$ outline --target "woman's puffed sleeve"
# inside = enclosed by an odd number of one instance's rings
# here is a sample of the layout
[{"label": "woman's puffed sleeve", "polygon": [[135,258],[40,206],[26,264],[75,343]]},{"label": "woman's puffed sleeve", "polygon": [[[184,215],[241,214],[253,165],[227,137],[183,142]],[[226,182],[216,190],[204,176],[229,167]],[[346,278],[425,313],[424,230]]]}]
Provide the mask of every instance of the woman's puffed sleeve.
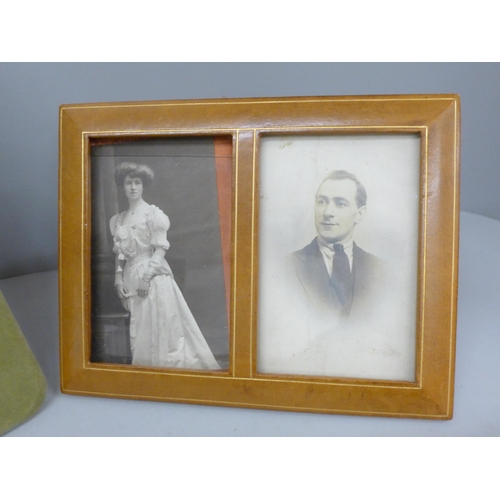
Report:
[{"label": "woman's puffed sleeve", "polygon": [[166,216],[162,210],[157,207],[153,207],[153,209],[150,214],[147,221],[150,230],[151,238],[151,245],[157,247],[164,248],[162,249],[169,250],[170,244],[167,239],[167,232],[170,226],[170,222],[168,216]]},{"label": "woman's puffed sleeve", "polygon": [[119,214],[115,214],[110,220],[110,228],[111,234],[114,238],[116,231],[116,222]]},{"label": "woman's puffed sleeve", "polygon": [[115,214],[110,220],[110,230],[113,237],[114,244],[113,249],[114,252],[117,256],[118,260],[125,260],[125,256],[123,254],[121,250],[118,242],[115,237],[117,229],[118,218],[120,214]]}]

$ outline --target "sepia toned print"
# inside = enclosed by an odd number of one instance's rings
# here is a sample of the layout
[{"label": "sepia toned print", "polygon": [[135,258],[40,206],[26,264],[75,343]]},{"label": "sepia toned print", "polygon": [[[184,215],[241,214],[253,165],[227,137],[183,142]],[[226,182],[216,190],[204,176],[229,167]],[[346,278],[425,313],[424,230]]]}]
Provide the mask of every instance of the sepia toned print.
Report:
[{"label": "sepia toned print", "polygon": [[[400,136],[341,136],[266,138],[262,140],[261,181],[260,275],[258,371],[273,373],[413,380],[415,364],[415,319],[418,235],[419,139],[415,135]],[[282,186],[284,191],[274,192],[273,186]]]}]

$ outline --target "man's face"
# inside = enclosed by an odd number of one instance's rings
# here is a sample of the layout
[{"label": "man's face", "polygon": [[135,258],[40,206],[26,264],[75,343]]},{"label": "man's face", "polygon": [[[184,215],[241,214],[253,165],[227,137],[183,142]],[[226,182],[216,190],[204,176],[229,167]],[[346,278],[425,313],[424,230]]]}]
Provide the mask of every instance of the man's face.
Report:
[{"label": "man's face", "polygon": [[328,179],[321,184],[316,195],[315,204],[315,224],[318,235],[325,243],[341,243],[350,239],[353,235],[355,225],[361,221],[365,213],[366,207],[362,207],[358,208],[356,202],[356,185],[353,180],[348,179],[336,180]]}]

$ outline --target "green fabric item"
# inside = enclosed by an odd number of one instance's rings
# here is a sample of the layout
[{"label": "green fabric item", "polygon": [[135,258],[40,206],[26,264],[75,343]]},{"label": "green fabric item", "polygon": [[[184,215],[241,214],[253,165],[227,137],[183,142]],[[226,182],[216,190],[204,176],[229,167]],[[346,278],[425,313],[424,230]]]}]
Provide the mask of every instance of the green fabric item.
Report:
[{"label": "green fabric item", "polygon": [[45,378],[9,307],[0,291],[0,435],[5,433],[34,415],[42,404],[45,398],[47,386]]}]

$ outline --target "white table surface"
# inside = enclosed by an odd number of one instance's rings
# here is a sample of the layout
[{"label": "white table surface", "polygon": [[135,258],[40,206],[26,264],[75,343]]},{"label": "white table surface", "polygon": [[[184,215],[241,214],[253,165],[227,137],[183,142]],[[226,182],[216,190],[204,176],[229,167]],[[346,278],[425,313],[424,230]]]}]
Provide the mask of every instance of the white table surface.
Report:
[{"label": "white table surface", "polygon": [[139,401],[63,395],[59,390],[57,270],[0,280],[0,288],[20,325],[48,380],[48,391],[46,400],[39,412],[32,418],[9,432],[6,436],[496,436],[500,435],[500,260],[497,256],[500,248],[500,221],[468,213],[462,213],[461,224],[459,292],[454,418],[449,421],[327,415]]}]

